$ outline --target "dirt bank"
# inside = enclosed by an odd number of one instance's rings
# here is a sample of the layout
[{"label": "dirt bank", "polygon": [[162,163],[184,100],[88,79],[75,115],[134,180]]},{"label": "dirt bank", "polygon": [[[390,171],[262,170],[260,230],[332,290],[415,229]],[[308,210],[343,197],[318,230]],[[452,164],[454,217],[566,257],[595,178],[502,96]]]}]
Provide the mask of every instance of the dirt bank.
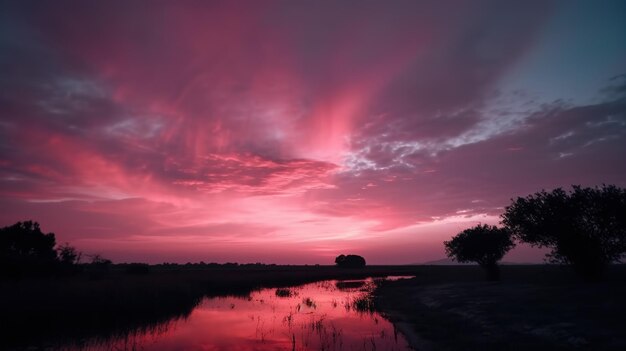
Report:
[{"label": "dirt bank", "polygon": [[405,335],[415,350],[626,350],[626,337],[623,333],[626,328],[626,280],[624,268],[619,269],[605,282],[592,284],[581,282],[574,277],[565,277],[557,271],[545,273],[540,267],[525,268],[526,273],[535,269],[537,274],[516,274],[509,269],[507,280],[497,283],[492,283],[452,277],[447,283],[441,276],[435,280],[418,277],[409,281],[383,282],[375,292],[376,306],[393,321],[399,331]]}]

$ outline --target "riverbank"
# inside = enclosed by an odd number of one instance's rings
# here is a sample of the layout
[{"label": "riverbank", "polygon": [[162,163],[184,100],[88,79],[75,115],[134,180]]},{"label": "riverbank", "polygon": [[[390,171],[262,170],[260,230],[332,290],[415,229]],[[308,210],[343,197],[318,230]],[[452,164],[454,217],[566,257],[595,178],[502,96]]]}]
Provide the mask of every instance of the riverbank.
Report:
[{"label": "riverbank", "polygon": [[626,328],[626,266],[613,266],[604,281],[597,283],[585,283],[566,269],[555,266],[502,266],[503,282],[493,282],[481,281],[481,273],[478,267],[449,266],[445,267],[433,267],[428,275],[419,275],[414,279],[381,283],[375,293],[375,304],[408,339],[412,347],[419,350],[626,350],[626,337],[623,333]]}]

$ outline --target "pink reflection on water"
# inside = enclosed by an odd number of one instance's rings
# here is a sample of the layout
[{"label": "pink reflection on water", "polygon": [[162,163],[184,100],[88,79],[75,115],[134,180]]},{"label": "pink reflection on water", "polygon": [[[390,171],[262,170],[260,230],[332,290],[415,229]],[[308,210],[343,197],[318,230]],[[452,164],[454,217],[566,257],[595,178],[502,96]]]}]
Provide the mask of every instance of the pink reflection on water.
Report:
[{"label": "pink reflection on water", "polygon": [[330,350],[410,350],[404,337],[396,332],[394,326],[377,312],[369,311],[370,294],[373,288],[373,281],[369,279],[358,281],[325,281],[284,289],[264,289],[252,293],[249,298],[226,297],[222,298],[208,298],[195,308],[187,319],[175,321],[157,330],[136,333],[125,338],[91,345],[86,349],[93,350],[131,349],[143,350]]}]

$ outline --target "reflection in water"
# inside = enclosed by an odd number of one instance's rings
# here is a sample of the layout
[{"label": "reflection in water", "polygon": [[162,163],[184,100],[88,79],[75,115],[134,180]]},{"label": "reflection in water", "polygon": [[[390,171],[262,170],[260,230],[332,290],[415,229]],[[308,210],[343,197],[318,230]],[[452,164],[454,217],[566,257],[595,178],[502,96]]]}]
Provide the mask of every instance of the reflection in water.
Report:
[{"label": "reflection in water", "polygon": [[216,298],[207,298],[185,319],[171,321],[156,328],[133,332],[111,340],[88,340],[79,345],[75,344],[64,349],[72,350],[301,350],[409,350],[407,342],[395,329],[392,324],[370,309],[371,304],[367,303],[365,309],[363,301],[370,302],[374,282],[370,279],[358,281],[325,281],[284,289],[263,289],[253,293],[247,298],[234,297]]}]

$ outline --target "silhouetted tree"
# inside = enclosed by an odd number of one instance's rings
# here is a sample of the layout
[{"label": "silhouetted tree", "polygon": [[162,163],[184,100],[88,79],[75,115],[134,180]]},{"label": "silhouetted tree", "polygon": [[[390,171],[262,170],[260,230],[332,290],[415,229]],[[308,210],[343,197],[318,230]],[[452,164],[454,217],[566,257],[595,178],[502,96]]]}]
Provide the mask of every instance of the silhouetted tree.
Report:
[{"label": "silhouetted tree", "polygon": [[64,244],[60,245],[56,248],[59,263],[59,267],[58,274],[74,274],[80,272],[82,268],[79,264],[82,257],[82,253],[75,248],[69,245],[69,243]]},{"label": "silhouetted tree", "polygon": [[57,250],[58,258],[62,264],[71,265],[77,264],[81,261],[82,253],[77,250],[73,247],[68,244],[70,243],[66,243],[56,248]]},{"label": "silhouetted tree", "polygon": [[510,234],[506,229],[493,226],[479,225],[465,230],[453,237],[452,240],[444,242],[446,255],[460,262],[476,262],[486,271],[488,280],[500,280],[499,269],[497,263],[509,250],[515,246]]},{"label": "silhouetted tree", "polygon": [[547,256],[550,261],[557,263],[572,264],[574,269],[585,278],[593,280],[599,278],[609,263],[619,260],[626,251],[626,190],[612,185],[604,185],[600,188],[583,188],[579,186],[573,186],[573,190],[569,192],[559,188],[550,192],[542,191],[523,198],[518,198],[506,208],[502,218],[503,224],[521,241],[537,247],[547,247],[552,250]]},{"label": "silhouetted tree", "polygon": [[343,255],[343,254],[336,257],[335,262],[336,263],[338,267],[347,268],[360,268],[365,267],[366,263],[365,259],[361,256],[357,255]]},{"label": "silhouetted tree", "polygon": [[55,244],[55,236],[52,232],[46,234],[42,232],[38,223],[31,221],[24,221],[0,229],[0,273],[5,276],[12,276],[18,278],[24,274],[37,274],[48,273],[54,270],[54,266],[57,261],[57,253],[54,248]]}]

